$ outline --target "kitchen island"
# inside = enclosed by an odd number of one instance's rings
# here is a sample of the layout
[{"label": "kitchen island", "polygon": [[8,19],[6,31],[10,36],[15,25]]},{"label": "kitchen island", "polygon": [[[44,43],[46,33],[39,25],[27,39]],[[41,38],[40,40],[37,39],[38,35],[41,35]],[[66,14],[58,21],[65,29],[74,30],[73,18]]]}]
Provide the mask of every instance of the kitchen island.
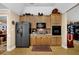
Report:
[{"label": "kitchen island", "polygon": [[36,45],[46,45],[57,46],[61,46],[61,36],[59,35],[55,36],[51,34],[31,34],[30,39],[31,46]]},{"label": "kitchen island", "polygon": [[30,37],[31,41],[30,39],[31,45],[51,45],[51,43],[52,35],[50,34],[31,34],[31,39]]}]

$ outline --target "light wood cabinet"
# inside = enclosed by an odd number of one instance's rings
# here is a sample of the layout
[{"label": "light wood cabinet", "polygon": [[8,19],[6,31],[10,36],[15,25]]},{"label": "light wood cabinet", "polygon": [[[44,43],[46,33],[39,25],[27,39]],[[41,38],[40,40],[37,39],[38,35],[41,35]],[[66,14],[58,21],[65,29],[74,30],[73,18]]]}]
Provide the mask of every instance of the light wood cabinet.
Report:
[{"label": "light wood cabinet", "polygon": [[52,14],[51,17],[51,25],[61,25],[61,21],[62,17],[61,19],[61,14]]},{"label": "light wood cabinet", "polygon": [[[36,36],[31,36],[31,45],[51,45],[51,36],[49,35],[50,36],[44,35],[40,35],[42,36],[38,35]],[[32,39],[32,37],[33,37],[33,38]]]},{"label": "light wood cabinet", "polygon": [[45,17],[46,26],[47,28],[51,28],[51,21],[50,16],[46,16],[48,17]]},{"label": "light wood cabinet", "polygon": [[31,39],[30,41],[31,45],[36,45],[36,37],[35,36],[31,36],[30,40]]},{"label": "light wood cabinet", "polygon": [[31,24],[32,28],[36,28],[36,23],[39,22],[45,22],[46,24],[46,28],[51,28],[51,23],[50,19],[51,21],[50,16],[20,16],[20,21],[24,21],[32,23]]},{"label": "light wood cabinet", "polygon": [[52,37],[51,44],[51,45],[56,46],[56,37]]},{"label": "light wood cabinet", "polygon": [[58,44],[60,47],[61,43],[61,37],[56,37],[57,46]]},{"label": "light wood cabinet", "polygon": [[36,36],[36,45],[41,45],[42,42],[41,41],[42,38],[38,36]]},{"label": "light wood cabinet", "polygon": [[25,16],[20,16],[20,22],[24,21],[25,20]]},{"label": "light wood cabinet", "polygon": [[31,36],[31,40],[29,41],[31,41],[31,45],[48,45],[57,46],[61,46],[61,37],[53,37],[50,35],[40,35],[42,36],[38,35],[34,36],[35,35]]},{"label": "light wood cabinet", "polygon": [[61,44],[61,37],[52,37],[51,44],[51,45],[56,46],[60,46]]},{"label": "light wood cabinet", "polygon": [[[61,26],[62,16],[62,14],[57,14],[59,13],[55,14],[51,14],[51,26]],[[61,45],[61,35],[55,36],[57,35],[52,35],[51,45],[56,46],[60,45],[59,46]],[[51,29],[51,31],[52,31],[52,30]]]}]

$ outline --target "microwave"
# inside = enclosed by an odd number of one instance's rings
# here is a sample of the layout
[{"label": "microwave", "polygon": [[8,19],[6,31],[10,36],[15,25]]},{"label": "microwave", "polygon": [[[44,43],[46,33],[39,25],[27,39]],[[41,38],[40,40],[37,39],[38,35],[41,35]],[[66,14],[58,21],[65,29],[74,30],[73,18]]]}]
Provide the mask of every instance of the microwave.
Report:
[{"label": "microwave", "polygon": [[37,29],[41,29],[39,28],[45,29],[46,27],[46,23],[37,23],[36,26]]}]

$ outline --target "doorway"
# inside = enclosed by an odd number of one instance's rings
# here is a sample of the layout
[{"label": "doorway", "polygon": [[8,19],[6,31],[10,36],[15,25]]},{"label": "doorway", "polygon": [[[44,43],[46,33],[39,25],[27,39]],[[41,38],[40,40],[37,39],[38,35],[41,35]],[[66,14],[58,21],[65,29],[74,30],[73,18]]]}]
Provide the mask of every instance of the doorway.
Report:
[{"label": "doorway", "polygon": [[0,54],[4,53],[7,49],[7,16],[1,16],[0,14]]}]

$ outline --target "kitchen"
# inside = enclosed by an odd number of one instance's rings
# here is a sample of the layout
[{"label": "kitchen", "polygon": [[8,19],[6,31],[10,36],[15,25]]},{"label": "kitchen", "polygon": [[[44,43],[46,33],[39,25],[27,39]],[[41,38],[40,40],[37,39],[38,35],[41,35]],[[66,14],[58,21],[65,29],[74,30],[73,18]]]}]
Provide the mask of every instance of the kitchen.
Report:
[{"label": "kitchen", "polygon": [[[30,49],[30,51],[34,52],[38,51],[36,52],[43,52],[47,53],[45,52],[50,53],[48,52],[52,53],[53,49],[53,47],[60,47],[57,49],[61,48],[63,49],[64,47],[64,50],[68,48],[75,48],[74,47],[73,43],[71,46],[71,47],[69,47],[70,45],[67,44],[71,43],[67,41],[68,37],[67,39],[67,22],[68,24],[67,20],[68,21],[66,16],[68,15],[66,14],[69,11],[66,9],[71,7],[66,7],[65,9],[61,6],[62,5],[66,6],[66,4],[54,4],[54,5],[60,5],[61,9],[57,7],[58,6],[55,6],[54,8],[53,4],[48,4],[47,2],[47,4],[35,3],[34,4],[30,3],[26,3],[24,4],[25,6],[24,12],[23,10],[22,13],[18,15],[12,10],[9,10],[9,14],[8,19],[7,21],[8,26],[7,30],[8,28],[7,34],[8,32],[7,37],[7,51],[11,51],[14,50],[19,49],[18,51],[21,49],[19,48],[24,49]],[[8,7],[9,8],[10,8],[10,4],[4,4],[2,4]],[[18,4],[16,3],[15,5],[17,5],[15,6],[20,5],[20,10],[21,9],[22,9],[21,5],[23,4]],[[17,11],[18,10],[17,13],[20,13],[19,10],[18,11],[19,7],[17,7]],[[73,6],[77,4],[72,4],[74,3],[68,5]],[[64,9],[64,12],[67,12],[65,13],[63,13],[63,12]],[[14,5],[15,4],[11,4],[12,5]],[[62,7],[63,9],[62,11]],[[73,40],[71,41],[73,42]],[[25,52],[27,52],[26,50]]]},{"label": "kitchen", "polygon": [[[60,12],[59,12],[57,8],[55,8],[50,15],[43,15],[43,14],[44,13],[39,13],[37,14],[39,15],[35,15],[28,13],[24,14],[21,16],[20,17],[20,21],[21,23],[25,22],[23,23],[27,22],[31,23],[30,32],[30,38],[29,42],[30,40],[29,44],[32,46],[53,46],[51,45],[56,46],[61,46],[61,21],[62,21],[61,17],[62,17]],[[38,14],[42,14],[42,15],[40,15]]]}]

